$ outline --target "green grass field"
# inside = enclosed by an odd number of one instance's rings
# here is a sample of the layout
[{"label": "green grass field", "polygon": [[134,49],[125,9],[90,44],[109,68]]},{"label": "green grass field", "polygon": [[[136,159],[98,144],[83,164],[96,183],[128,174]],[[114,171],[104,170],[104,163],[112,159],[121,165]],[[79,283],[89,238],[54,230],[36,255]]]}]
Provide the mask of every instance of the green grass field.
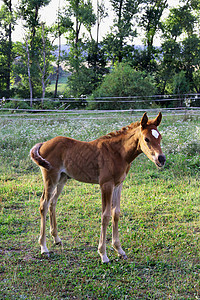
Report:
[{"label": "green grass field", "polygon": [[[59,94],[62,94],[66,92],[67,86],[67,84],[66,86],[68,76],[65,75],[65,76],[60,77],[58,84],[58,90]],[[50,93],[54,94],[55,86],[55,80],[52,80],[50,85],[47,88],[47,92]]]},{"label": "green grass field", "polygon": [[[51,253],[50,258],[41,257],[38,242],[40,224],[39,201],[43,187],[40,169],[29,159],[29,150],[35,143],[49,139],[57,135],[63,135],[82,140],[91,140],[140,119],[141,115],[137,117],[129,114],[105,114],[102,119],[96,115],[82,115],[57,114],[47,115],[25,114],[0,115],[0,299],[131,299],[200,299],[200,129],[200,117],[165,116],[159,129],[163,137],[162,147],[167,159],[166,167],[160,171],[143,154],[135,160],[124,184],[121,202],[121,216],[119,226],[122,245],[128,256],[128,260],[119,260],[111,246],[111,225],[108,229],[107,240],[107,253],[112,263],[106,265],[101,263],[97,250],[100,231],[101,215],[101,203],[99,186],[86,184],[72,180],[68,182],[57,204],[57,220],[59,233],[64,247],[54,247],[52,238],[47,232],[47,245]],[[46,228],[49,229],[49,221]]]}]

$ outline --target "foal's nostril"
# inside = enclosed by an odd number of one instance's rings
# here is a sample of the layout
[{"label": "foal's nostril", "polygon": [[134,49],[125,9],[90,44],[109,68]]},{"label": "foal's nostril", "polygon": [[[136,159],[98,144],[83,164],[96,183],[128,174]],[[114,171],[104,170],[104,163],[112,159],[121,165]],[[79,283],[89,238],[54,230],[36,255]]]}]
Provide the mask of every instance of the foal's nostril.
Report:
[{"label": "foal's nostril", "polygon": [[164,165],[166,161],[166,159],[165,155],[159,155],[158,158],[158,162],[159,160],[160,164]]}]

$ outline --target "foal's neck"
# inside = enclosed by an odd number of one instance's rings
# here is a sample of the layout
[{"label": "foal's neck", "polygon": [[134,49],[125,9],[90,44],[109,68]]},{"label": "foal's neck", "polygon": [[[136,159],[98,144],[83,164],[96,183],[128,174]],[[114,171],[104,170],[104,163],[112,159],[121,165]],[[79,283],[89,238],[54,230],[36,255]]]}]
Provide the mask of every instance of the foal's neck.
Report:
[{"label": "foal's neck", "polygon": [[123,145],[125,152],[125,160],[130,164],[142,151],[141,152],[139,141],[140,135],[141,129],[140,131],[140,126],[138,126],[128,131],[126,135],[124,136],[123,141]]}]

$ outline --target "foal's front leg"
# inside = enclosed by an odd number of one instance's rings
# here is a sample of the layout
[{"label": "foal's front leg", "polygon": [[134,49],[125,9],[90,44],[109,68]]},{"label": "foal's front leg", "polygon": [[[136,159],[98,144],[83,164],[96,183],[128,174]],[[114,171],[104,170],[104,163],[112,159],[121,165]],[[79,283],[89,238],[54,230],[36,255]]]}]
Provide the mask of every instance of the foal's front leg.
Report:
[{"label": "foal's front leg", "polygon": [[110,261],[109,260],[106,253],[106,236],[107,226],[108,226],[111,215],[111,204],[113,189],[113,185],[110,183],[105,183],[101,186],[102,200],[102,208],[101,227],[101,231],[98,249],[98,253],[100,254],[101,259],[103,263],[107,263]]},{"label": "foal's front leg", "polygon": [[120,239],[119,241],[118,223],[120,215],[120,199],[122,187],[122,184],[114,188],[112,199],[112,243],[113,247],[116,251],[118,254],[118,256],[124,258],[122,259],[127,259],[127,257],[124,251],[121,246]]}]

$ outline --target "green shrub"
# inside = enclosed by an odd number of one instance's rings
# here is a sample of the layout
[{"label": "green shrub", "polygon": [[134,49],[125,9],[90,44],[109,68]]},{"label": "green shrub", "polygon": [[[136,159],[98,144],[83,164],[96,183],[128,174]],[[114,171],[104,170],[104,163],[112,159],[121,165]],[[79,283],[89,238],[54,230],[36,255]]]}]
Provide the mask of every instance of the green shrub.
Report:
[{"label": "green shrub", "polygon": [[[100,86],[93,94],[93,98],[104,97],[107,102],[96,105],[96,108],[111,109],[123,109],[136,108],[146,106],[147,102],[141,102],[141,100],[144,100],[146,96],[152,95],[156,93],[156,89],[153,77],[141,71],[137,71],[130,66],[129,64],[125,63],[120,63],[115,66],[113,70],[109,74],[105,76],[105,78]],[[135,103],[131,104],[124,101],[131,101],[130,96],[139,96],[140,102],[137,103],[137,98]],[[109,99],[109,97],[118,97],[115,99]],[[123,97],[120,100],[119,97]]]},{"label": "green shrub", "polygon": [[3,107],[5,108],[12,109],[30,109],[30,107],[28,103],[24,100],[24,101],[9,100],[8,102],[7,100]]},{"label": "green shrub", "polygon": [[42,101],[33,102],[33,108],[36,109],[40,109],[51,110],[58,109],[61,105],[61,103],[60,102],[55,100],[56,101],[51,101],[47,99],[42,102]]}]

